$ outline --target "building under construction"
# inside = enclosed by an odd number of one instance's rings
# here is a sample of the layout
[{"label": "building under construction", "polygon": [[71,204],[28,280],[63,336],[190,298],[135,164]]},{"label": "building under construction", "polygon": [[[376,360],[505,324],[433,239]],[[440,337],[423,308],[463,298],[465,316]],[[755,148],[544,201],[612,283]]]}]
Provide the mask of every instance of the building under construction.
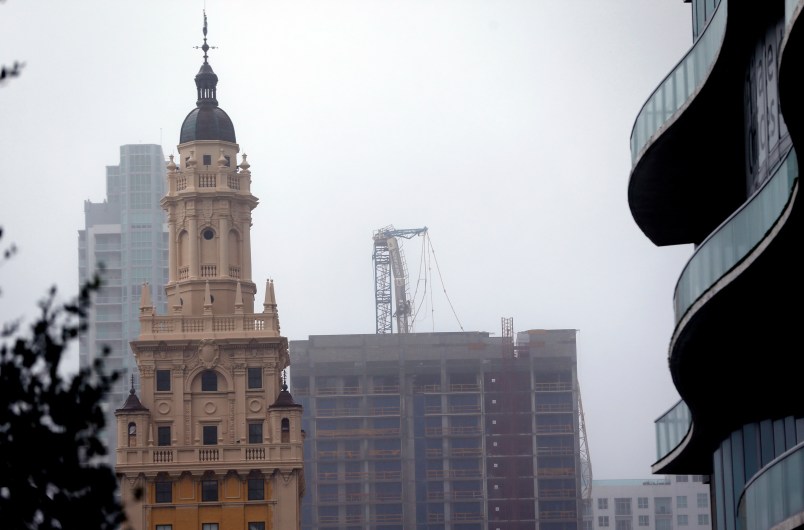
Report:
[{"label": "building under construction", "polygon": [[590,496],[591,476],[576,369],[576,330],[531,330],[513,335],[506,332],[504,319],[502,336],[491,337],[487,332],[428,333],[314,336],[289,343],[292,357],[291,391],[304,408],[306,493],[303,500],[302,529],[513,529],[574,530],[581,528],[583,498]]}]

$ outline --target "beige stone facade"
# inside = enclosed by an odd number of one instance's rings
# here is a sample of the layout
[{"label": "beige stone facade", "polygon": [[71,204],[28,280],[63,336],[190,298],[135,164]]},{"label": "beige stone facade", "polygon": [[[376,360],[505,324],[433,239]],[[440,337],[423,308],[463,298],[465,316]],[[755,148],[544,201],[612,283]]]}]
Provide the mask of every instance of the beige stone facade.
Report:
[{"label": "beige stone facade", "polygon": [[[140,311],[140,337],[131,343],[140,376],[140,395],[132,389],[128,401],[116,411],[118,442],[116,464],[128,520],[135,530],[254,530],[299,528],[300,499],[304,492],[302,410],[288,393],[282,371],[289,366],[287,339],[281,336],[272,280],[266,282],[262,312],[254,313],[256,286],[251,277],[251,212],[259,201],[250,193],[251,174],[245,154],[237,165],[239,146],[234,141],[234,129],[215,99],[216,77],[204,55],[204,63],[195,81],[199,89],[198,106],[184,122],[177,160],[171,155],[167,168],[168,191],[161,204],[168,214],[169,250],[168,315],[157,315],[151,302],[150,286],[143,287]],[[206,127],[197,113],[209,111],[232,131],[216,136],[215,127]]]}]

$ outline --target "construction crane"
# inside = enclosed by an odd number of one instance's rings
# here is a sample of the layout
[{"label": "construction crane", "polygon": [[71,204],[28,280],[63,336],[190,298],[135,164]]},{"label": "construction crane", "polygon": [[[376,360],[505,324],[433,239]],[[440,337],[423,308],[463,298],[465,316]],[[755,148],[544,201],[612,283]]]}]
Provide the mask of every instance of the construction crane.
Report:
[{"label": "construction crane", "polygon": [[[397,241],[398,236],[409,240],[415,236],[427,233],[427,227],[410,229],[396,229],[391,224],[374,232],[373,237],[374,244],[373,257],[375,272],[376,334],[389,334],[393,332],[392,325],[392,318],[396,316],[398,333],[409,333],[409,316],[412,312],[408,294],[407,268],[402,250]],[[395,301],[395,311],[391,310],[394,306],[393,301]],[[393,300],[392,299],[392,282],[393,286]]]}]

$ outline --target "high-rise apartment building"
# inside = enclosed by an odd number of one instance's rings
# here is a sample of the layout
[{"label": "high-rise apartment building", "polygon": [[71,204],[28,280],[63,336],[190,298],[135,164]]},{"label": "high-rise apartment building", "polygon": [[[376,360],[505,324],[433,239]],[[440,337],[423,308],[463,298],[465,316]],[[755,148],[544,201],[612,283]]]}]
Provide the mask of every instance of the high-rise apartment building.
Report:
[{"label": "high-rise apartment building", "polygon": [[534,330],[518,334],[516,345],[484,332],[312,336],[306,341],[291,341],[290,350],[294,360],[291,375],[293,394],[305,407],[305,465],[308,487],[303,504],[302,528],[382,529],[507,530],[519,529],[574,530],[580,527],[584,472],[580,456],[579,397],[576,369],[576,330]]},{"label": "high-rise apartment building", "polygon": [[128,377],[137,370],[128,343],[139,336],[139,306],[141,286],[144,281],[156,287],[152,303],[161,311],[166,311],[166,297],[162,287],[167,281],[167,235],[165,214],[160,205],[160,201],[165,192],[165,158],[159,144],[121,145],[119,165],[106,167],[106,200],[102,202],[85,201],[85,228],[79,231],[79,280],[82,284],[100,273],[104,284],[94,297],[88,320],[88,330],[79,339],[79,361],[82,366],[90,365],[106,347],[110,350],[104,366],[109,370],[117,370],[122,374],[106,399],[106,428],[100,435],[112,453],[117,444],[115,410],[125,399],[129,391]]},{"label": "high-rise apartment building", "polygon": [[628,190],[629,207],[638,226],[657,245],[693,244],[694,252],[679,276],[674,293],[675,328],[669,342],[669,368],[682,400],[657,421],[658,456],[652,472],[664,474],[711,475],[713,524],[719,530],[751,530],[801,527],[804,520],[804,408],[798,364],[801,312],[796,308],[802,294],[802,212],[797,147],[804,145],[804,77],[800,76],[804,55],[802,0],[771,0],[763,2],[737,2],[733,0],[692,0],[693,42],[691,49],[658,85],[637,116],[631,136],[632,166]]},{"label": "high-rise apartment building", "polygon": [[650,479],[593,480],[592,497],[584,510],[590,515],[585,520],[585,530],[708,530],[712,528],[709,485],[704,483],[705,477],[698,475],[677,475]]},{"label": "high-rise apartment building", "polygon": [[132,381],[129,396],[116,411],[118,444],[115,464],[128,520],[135,530],[241,530],[298,529],[301,497],[304,492],[302,410],[289,393],[282,374],[289,365],[287,341],[280,333],[273,282],[266,282],[262,312],[254,313],[257,285],[252,281],[251,238],[252,211],[259,201],[251,192],[251,169],[244,153],[237,164],[239,150],[233,122],[217,104],[217,77],[208,61],[207,26],[204,20],[203,64],[195,78],[197,103],[181,126],[178,160],[167,163],[167,191],[160,203],[167,213],[168,251],[167,312],[159,314],[153,302],[153,285],[142,285],[139,307],[140,335],[131,344],[139,372],[140,390],[137,394]]}]

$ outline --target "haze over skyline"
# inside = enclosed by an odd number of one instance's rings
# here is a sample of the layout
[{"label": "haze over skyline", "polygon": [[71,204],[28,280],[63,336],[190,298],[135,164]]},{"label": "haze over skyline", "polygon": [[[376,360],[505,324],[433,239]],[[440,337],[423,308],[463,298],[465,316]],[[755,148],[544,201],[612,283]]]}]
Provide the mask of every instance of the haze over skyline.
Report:
[{"label": "haze over skyline", "polygon": [[[322,334],[375,333],[372,231],[390,224],[400,228],[428,227],[449,301],[434,270],[428,319],[417,323],[414,331],[500,331],[500,317],[514,317],[514,329],[578,329],[578,365],[594,478],[648,477],[655,455],[653,420],[678,400],[667,370],[667,347],[672,329],[672,292],[692,247],[657,248],[639,231],[629,212],[626,193],[630,164],[629,133],[641,105],[691,44],[689,3],[573,2],[462,0],[374,2],[356,0],[236,2],[71,2],[9,0],[0,5],[0,64],[25,61],[22,75],[0,86],[0,155],[4,162],[0,214],[4,246],[14,241],[20,252],[1,268],[0,322],[35,314],[35,304],[54,283],[64,300],[77,294],[77,231],[83,227],[83,200],[102,201],[105,195],[105,166],[118,164],[120,144],[161,143],[166,156],[176,152],[181,122],[195,104],[194,76],[202,62],[202,8],[209,19],[210,63],[219,77],[218,101],[234,122],[238,143],[251,164],[254,194],[260,199],[252,228],[254,278],[261,302],[266,278],[274,279],[282,333],[291,340]],[[411,280],[416,281],[421,241],[416,238],[404,244]]]}]

